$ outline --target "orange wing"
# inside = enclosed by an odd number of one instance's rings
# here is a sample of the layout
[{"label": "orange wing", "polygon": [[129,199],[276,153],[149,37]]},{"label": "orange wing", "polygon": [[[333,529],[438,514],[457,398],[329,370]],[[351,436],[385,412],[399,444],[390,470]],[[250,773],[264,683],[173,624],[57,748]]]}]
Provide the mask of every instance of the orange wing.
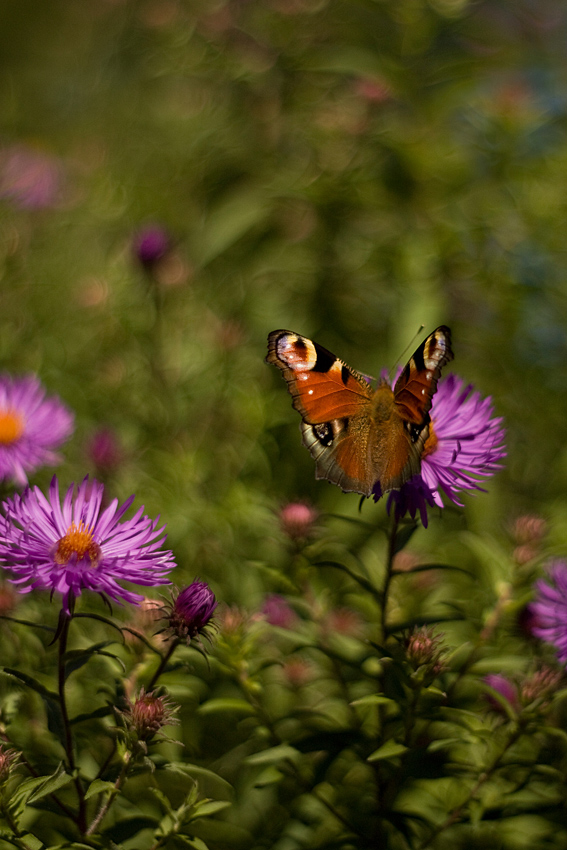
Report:
[{"label": "orange wing", "polygon": [[414,425],[422,426],[429,421],[428,413],[430,409],[442,367],[454,357],[451,347],[451,334],[449,328],[445,326],[440,326],[428,336],[418,348],[410,359],[394,386],[395,403],[399,414],[403,420]]},{"label": "orange wing", "polygon": [[325,423],[355,415],[369,405],[372,389],[363,377],[326,349],[302,336],[286,330],[276,330],[269,334],[267,362],[278,366],[282,371],[292,397],[294,408],[299,412],[306,423],[315,425]]}]

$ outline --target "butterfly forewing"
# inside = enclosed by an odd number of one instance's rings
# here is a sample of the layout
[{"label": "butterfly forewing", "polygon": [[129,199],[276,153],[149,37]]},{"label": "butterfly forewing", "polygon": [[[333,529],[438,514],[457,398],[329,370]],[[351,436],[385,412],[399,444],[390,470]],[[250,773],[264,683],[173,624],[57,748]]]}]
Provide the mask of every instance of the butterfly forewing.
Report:
[{"label": "butterfly forewing", "polygon": [[442,367],[454,357],[451,348],[451,336],[449,328],[445,326],[440,326],[421,344],[410,359],[395,385],[394,390],[395,401],[400,416],[409,423],[419,425],[426,422]]},{"label": "butterfly forewing", "polygon": [[360,411],[360,407],[369,401],[372,391],[370,385],[357,373],[323,347],[302,336],[286,330],[276,330],[269,335],[267,361],[279,367],[282,371],[293,400],[293,406],[302,416],[305,422],[315,425],[349,417]]}]

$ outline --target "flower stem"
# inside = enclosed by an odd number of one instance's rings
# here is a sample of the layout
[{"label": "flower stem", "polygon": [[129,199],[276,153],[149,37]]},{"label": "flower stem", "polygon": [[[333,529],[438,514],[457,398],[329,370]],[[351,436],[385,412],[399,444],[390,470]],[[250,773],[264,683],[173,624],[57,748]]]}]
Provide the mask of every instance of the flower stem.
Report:
[{"label": "flower stem", "polygon": [[[74,747],[71,726],[68,713],[65,691],[66,672],[65,667],[65,658],[69,631],[72,615],[64,614],[60,622],[58,653],[58,691],[65,741],[64,745],[67,757],[69,770],[72,774],[76,768],[74,753]],[[79,776],[75,776],[74,783],[77,791],[79,807],[77,825],[83,835],[86,828],[86,805],[83,788]]]},{"label": "flower stem", "polygon": [[106,815],[119,792],[126,778],[131,761],[130,753],[126,753],[121,771],[105,801],[103,801],[99,809],[92,822],[86,830],[84,835],[92,835],[96,830]]},{"label": "flower stem", "polygon": [[173,639],[166,652],[162,657],[159,665],[147,686],[146,692],[150,692],[164,671],[167,664],[174,652],[180,642],[180,639]]},{"label": "flower stem", "polygon": [[396,552],[396,543],[398,527],[398,520],[394,511],[390,519],[390,527],[388,537],[387,558],[386,556],[385,572],[380,602],[380,619],[378,643],[382,646],[385,642],[387,635],[387,616],[388,596],[393,570],[393,563]]}]

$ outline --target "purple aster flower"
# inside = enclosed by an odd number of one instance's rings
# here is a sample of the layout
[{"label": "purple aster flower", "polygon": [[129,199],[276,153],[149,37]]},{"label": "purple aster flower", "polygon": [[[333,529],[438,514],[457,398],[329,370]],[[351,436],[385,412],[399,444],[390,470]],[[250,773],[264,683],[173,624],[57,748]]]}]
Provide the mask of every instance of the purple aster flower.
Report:
[{"label": "purple aster flower", "polygon": [[536,596],[530,607],[530,612],[534,618],[530,628],[533,634],[545,642],[555,647],[557,656],[562,663],[567,663],[567,565],[564,561],[558,560],[549,565],[548,572],[551,583],[542,579],[536,582]]},{"label": "purple aster flower", "polygon": [[[401,489],[389,493],[388,510],[394,509],[399,519],[408,512],[413,519],[419,510],[423,526],[427,526],[427,506],[443,507],[442,493],[455,504],[462,505],[458,493],[464,490],[482,490],[478,482],[501,468],[501,459],[505,456],[504,431],[501,418],[493,416],[492,398],[482,399],[478,392],[473,392],[472,385],[464,386],[463,380],[452,374],[439,382],[430,413],[430,433],[422,453],[421,473],[403,485]],[[376,492],[375,499],[382,495]]]},{"label": "purple aster flower", "polygon": [[6,374],[0,374],[0,479],[12,479],[20,486],[28,483],[27,472],[33,471],[43,465],[55,465],[61,459],[55,451],[72,433],[74,425],[74,417],[70,410],[55,396],[45,398],[45,390],[37,378],[32,375],[21,378],[14,378]]},{"label": "purple aster flower", "polygon": [[116,499],[101,513],[104,488],[99,482],[85,478],[75,491],[74,484],[69,488],[61,505],[57,477],[53,476],[47,497],[36,487],[5,501],[2,506],[4,516],[0,516],[0,564],[12,574],[11,581],[22,594],[38,588],[63,594],[63,609],[68,615],[72,611],[75,599],[85,590],[92,590],[106,599],[139,603],[144,597],[119,585],[119,580],[146,586],[157,586],[168,582],[167,575],[175,565],[171,551],[158,551],[164,541],[163,526],[158,528],[158,520],[152,520],[143,514],[142,506],[130,520],[120,521],[134,500],[133,495],[120,508]]},{"label": "purple aster flower", "polygon": [[189,644],[193,638],[202,635],[209,637],[205,627],[210,625],[217,603],[215,597],[207,583],[196,580],[172,597],[171,605],[164,609],[165,618],[169,623],[163,630],[172,636]]}]

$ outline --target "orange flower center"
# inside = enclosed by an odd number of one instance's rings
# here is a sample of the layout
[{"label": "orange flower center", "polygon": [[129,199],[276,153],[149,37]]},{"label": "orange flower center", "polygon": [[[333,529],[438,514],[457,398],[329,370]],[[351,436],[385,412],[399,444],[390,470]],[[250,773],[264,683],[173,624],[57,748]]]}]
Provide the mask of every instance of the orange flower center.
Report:
[{"label": "orange flower center", "polygon": [[9,445],[17,441],[21,436],[24,430],[24,419],[18,412],[8,409],[6,410],[0,410],[0,445]]},{"label": "orange flower center", "polygon": [[81,521],[77,527],[73,521],[66,534],[58,542],[54,557],[55,562],[60,565],[66,565],[75,554],[77,562],[88,556],[93,566],[96,566],[101,554],[100,546],[93,539],[92,531]]},{"label": "orange flower center", "polygon": [[425,442],[421,457],[423,461],[423,459],[429,456],[435,452],[437,448],[438,442],[433,426],[433,422],[430,422],[429,427],[429,434],[427,439]]}]

